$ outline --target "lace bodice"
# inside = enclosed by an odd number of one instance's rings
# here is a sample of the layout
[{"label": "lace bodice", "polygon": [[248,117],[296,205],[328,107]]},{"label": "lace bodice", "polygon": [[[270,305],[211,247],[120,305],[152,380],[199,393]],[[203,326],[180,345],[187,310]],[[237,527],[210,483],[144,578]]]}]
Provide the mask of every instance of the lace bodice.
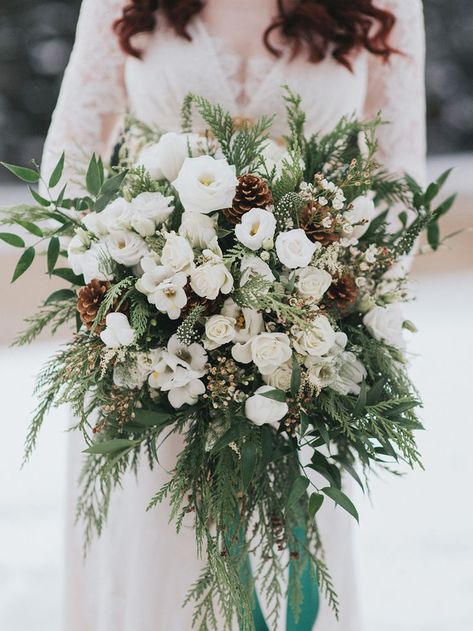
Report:
[{"label": "lace bodice", "polygon": [[191,42],[178,38],[161,18],[154,34],[137,36],[144,54],[142,60],[125,56],[110,26],[120,13],[127,0],[83,0],[75,44],[65,76],[44,152],[43,167],[46,173],[65,148],[68,165],[76,166],[81,159],[95,151],[105,157],[111,153],[120,123],[127,109],[139,118],[166,131],[179,129],[181,101],[190,90],[220,103],[234,115],[255,119],[264,114],[276,114],[273,135],[277,138],[285,133],[284,105],[281,96],[281,86],[285,83],[302,96],[307,116],[307,132],[328,131],[343,114],[355,113],[363,117],[372,117],[379,111],[391,124],[382,127],[379,133],[381,159],[389,169],[406,171],[423,180],[425,160],[424,39],[421,0],[379,0],[378,4],[391,10],[398,20],[390,43],[403,54],[392,55],[388,64],[365,51],[358,53],[353,59],[353,73],[329,57],[319,64],[312,64],[301,56],[292,61],[285,55],[276,59],[269,54],[248,58],[232,53],[226,42],[226,33],[211,35],[203,18],[197,17],[190,25]]}]

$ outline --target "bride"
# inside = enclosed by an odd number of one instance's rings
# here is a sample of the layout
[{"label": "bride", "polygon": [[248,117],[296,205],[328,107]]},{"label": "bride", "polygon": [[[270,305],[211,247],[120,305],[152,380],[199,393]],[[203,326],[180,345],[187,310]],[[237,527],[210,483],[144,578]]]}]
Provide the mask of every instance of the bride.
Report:
[{"label": "bride", "polygon": [[[425,161],[423,64],[424,42],[421,0],[205,0],[83,0],[76,41],[46,144],[42,168],[48,174],[65,148],[67,160],[66,178],[72,178],[86,155],[95,153],[110,157],[125,113],[130,110],[137,118],[164,131],[179,130],[181,100],[191,91],[219,103],[235,116],[253,120],[264,114],[275,114],[274,134],[277,139],[286,132],[281,86],[287,84],[302,97],[307,116],[306,133],[330,130],[342,115],[354,113],[361,117],[374,117],[379,110],[389,123],[379,131],[380,159],[392,171],[406,171],[422,181]],[[136,480],[131,474],[113,497],[107,526],[83,562],[81,527],[73,525],[75,490],[81,464],[81,446],[71,438],[67,546],[66,617],[64,631],[191,631],[193,610],[181,607],[187,587],[199,573],[192,529],[188,528],[178,536],[167,522],[167,506],[145,513],[148,501],[164,481],[181,444],[176,436],[162,446],[161,468],[151,473],[145,463]],[[315,627],[316,631],[360,631],[350,517],[328,506],[319,517],[327,558],[341,602],[341,617],[338,623],[323,602]]]}]

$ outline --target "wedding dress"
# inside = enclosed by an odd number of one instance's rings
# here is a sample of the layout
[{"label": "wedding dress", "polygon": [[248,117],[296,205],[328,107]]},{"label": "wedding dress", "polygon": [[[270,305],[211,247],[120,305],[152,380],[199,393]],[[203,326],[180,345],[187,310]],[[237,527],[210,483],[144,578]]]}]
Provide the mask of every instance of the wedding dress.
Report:
[{"label": "wedding dress", "polygon": [[[379,130],[380,158],[389,170],[402,170],[422,180],[425,160],[423,57],[424,39],[421,0],[380,0],[379,5],[390,9],[398,19],[390,44],[402,53],[393,55],[387,64],[363,50],[353,56],[353,73],[329,57],[319,64],[311,64],[302,55],[291,61],[286,53],[278,60],[263,49],[260,55],[247,58],[234,54],[226,43],[227,32],[212,34],[203,16],[193,20],[189,28],[191,42],[177,37],[160,16],[155,33],[137,36],[137,43],[144,51],[142,60],[124,56],[110,27],[126,3],[122,0],[84,0],[75,43],[47,140],[42,169],[48,175],[62,151],[66,150],[66,177],[72,177],[86,156],[94,152],[106,157],[111,154],[124,113],[128,110],[140,119],[165,131],[180,129],[179,105],[189,91],[220,103],[234,115],[255,119],[264,114],[276,114],[273,135],[278,138],[286,132],[281,87],[285,83],[302,96],[307,118],[306,133],[329,130],[342,115],[354,113],[369,118],[381,111],[384,119],[392,122]],[[73,524],[77,480],[81,464],[81,437],[71,438],[70,452],[67,545],[66,618],[63,631],[191,631],[192,608],[181,608],[188,587],[198,575],[201,563],[196,557],[193,531],[187,526],[178,537],[169,523],[166,505],[145,513],[147,502],[166,479],[181,444],[178,436],[168,440],[161,449],[161,466],[150,472],[145,462],[136,477],[130,474],[112,498],[108,523],[101,538],[94,543],[85,563],[83,559],[81,526]],[[353,520],[341,510],[325,505],[319,517],[327,558],[341,602],[341,618],[338,624],[324,602],[314,631],[363,631],[358,612],[353,537]],[[245,28],[252,29],[252,21],[247,19]],[[235,27],[229,20],[228,31]]]}]

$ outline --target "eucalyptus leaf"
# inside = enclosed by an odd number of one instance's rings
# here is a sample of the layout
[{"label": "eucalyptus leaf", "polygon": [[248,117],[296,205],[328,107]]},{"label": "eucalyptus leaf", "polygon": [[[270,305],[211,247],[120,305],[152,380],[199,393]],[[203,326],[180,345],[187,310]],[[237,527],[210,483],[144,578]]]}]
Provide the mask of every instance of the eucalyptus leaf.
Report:
[{"label": "eucalyptus leaf", "polygon": [[43,237],[43,232],[41,228],[33,223],[28,221],[22,220],[16,220],[16,223],[22,227],[27,231],[32,234],[38,237]]},{"label": "eucalyptus leaf", "polygon": [[85,283],[83,275],[77,275],[69,268],[56,268],[52,273],[52,275],[59,277],[69,282],[74,285],[83,286]]},{"label": "eucalyptus leaf", "polygon": [[37,183],[40,179],[40,174],[36,171],[32,169],[13,165],[7,163],[1,162],[3,166],[18,178],[23,181],[29,183]]},{"label": "eucalyptus leaf", "polygon": [[309,514],[312,519],[322,506],[324,499],[324,495],[317,493],[312,493],[309,499]]},{"label": "eucalyptus leaf", "polygon": [[64,167],[65,157],[65,153],[63,152],[50,177],[48,184],[49,188],[54,188],[59,182],[62,176]]},{"label": "eucalyptus leaf", "polygon": [[46,305],[55,303],[59,302],[76,297],[76,295],[74,291],[70,289],[61,289],[54,292],[45,300],[44,304]]},{"label": "eucalyptus leaf", "polygon": [[352,502],[340,489],[332,487],[326,487],[321,489],[322,494],[323,493],[346,511],[355,518],[358,523],[359,521],[359,516],[357,510]]},{"label": "eucalyptus leaf", "polygon": [[96,196],[99,194],[102,184],[100,174],[100,170],[98,164],[97,159],[95,154],[93,154],[88,167],[86,175],[86,186],[87,190],[91,195]]},{"label": "eucalyptus leaf", "polygon": [[23,239],[19,236],[15,234],[11,233],[0,233],[0,240],[1,240],[10,245],[14,247],[18,247],[22,248],[25,247],[25,243]]},{"label": "eucalyptus leaf", "polygon": [[30,246],[24,251],[19,260],[16,266],[11,282],[15,282],[32,264],[35,257],[35,248]]},{"label": "eucalyptus leaf", "polygon": [[44,207],[49,207],[51,203],[50,201],[43,197],[36,191],[30,186],[29,189],[32,196],[37,203]]},{"label": "eucalyptus leaf", "polygon": [[308,479],[304,476],[300,476],[295,479],[293,484],[286,503],[286,508],[289,508],[296,504],[304,495],[310,483]]},{"label": "eucalyptus leaf", "polygon": [[50,240],[48,247],[47,256],[47,266],[49,275],[51,275],[54,270],[56,264],[59,256],[60,250],[60,242],[58,237],[53,236]]},{"label": "eucalyptus leaf", "polygon": [[286,393],[283,391],[278,389],[274,389],[269,391],[259,393],[259,397],[260,396],[273,400],[280,402],[285,402],[286,400]]}]

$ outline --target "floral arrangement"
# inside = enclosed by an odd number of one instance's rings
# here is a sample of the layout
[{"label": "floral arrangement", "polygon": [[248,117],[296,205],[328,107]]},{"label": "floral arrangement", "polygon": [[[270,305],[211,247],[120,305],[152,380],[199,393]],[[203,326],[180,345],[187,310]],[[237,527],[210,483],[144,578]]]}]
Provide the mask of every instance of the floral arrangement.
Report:
[{"label": "floral arrangement", "polygon": [[[372,467],[390,468],[400,461],[414,467],[420,460],[413,433],[422,427],[415,410],[421,404],[407,374],[403,331],[415,328],[403,318],[400,304],[408,299],[407,276],[401,265],[424,230],[434,251],[440,243],[438,219],[451,208],[453,197],[436,206],[433,202],[449,173],[444,174],[424,191],[413,179],[386,174],[376,160],[376,129],[381,120],[365,123],[345,118],[329,135],[306,138],[300,98],[285,92],[290,133],[282,145],[270,140],[271,119],[236,121],[219,107],[191,94],[184,103],[182,133],[160,133],[130,118],[111,166],[93,155],[83,178],[84,196],[69,199],[66,186],[57,194],[64,167],[64,154],[47,182],[36,169],[4,165],[28,184],[44,182],[40,193],[30,188],[36,204],[4,210],[0,222],[20,227],[38,239],[28,246],[21,235],[2,232],[0,238],[23,251],[12,280],[24,273],[42,247],[49,274],[64,279],[68,286],[47,297],[16,343],[30,343],[46,325],[55,330],[72,319],[77,329],[73,338],[48,362],[38,380],[39,405],[26,440],[27,459],[50,406],[68,402],[77,418],[74,429],[84,434],[86,458],[77,517],[85,523],[86,542],[103,527],[111,492],[124,474],[145,457],[152,468],[158,461],[158,445],[171,431],[183,434],[183,447],[168,482],[150,500],[150,509],[166,498],[179,530],[185,516],[193,516],[198,549],[208,564],[189,591],[189,600],[196,600],[195,627],[217,630],[217,608],[227,629],[237,618],[241,629],[254,629],[254,584],[258,581],[271,608],[270,622],[277,620],[283,595],[280,580],[290,564],[289,596],[294,617],[304,605],[303,575],[309,575],[337,611],[337,596],[324,560],[316,516],[324,501],[334,502],[358,520],[357,508],[343,490],[343,475],[353,476],[362,488]],[[205,134],[192,131],[194,109],[205,123]],[[248,553],[257,550],[259,563],[249,572]]]}]

